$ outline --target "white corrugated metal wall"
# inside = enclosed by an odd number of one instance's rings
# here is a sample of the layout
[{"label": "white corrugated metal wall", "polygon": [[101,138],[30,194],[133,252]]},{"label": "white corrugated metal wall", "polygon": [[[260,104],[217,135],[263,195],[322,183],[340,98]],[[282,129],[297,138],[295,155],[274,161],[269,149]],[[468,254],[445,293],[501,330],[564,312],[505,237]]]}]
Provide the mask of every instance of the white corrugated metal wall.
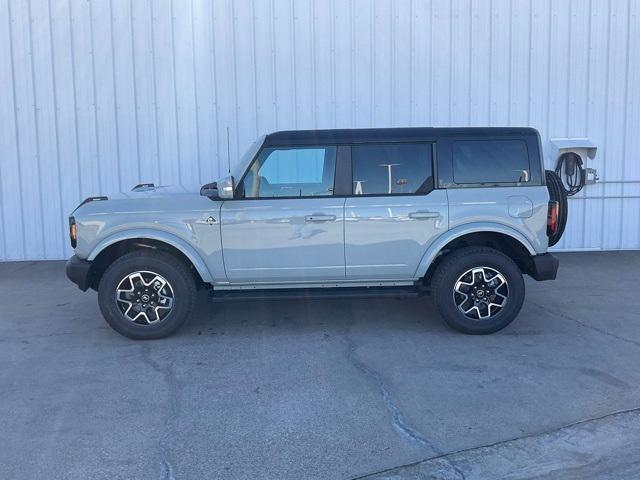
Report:
[{"label": "white corrugated metal wall", "polygon": [[62,258],[70,255],[65,217],[84,197],[129,188],[142,181],[196,187],[226,172],[226,127],[230,130],[231,161],[259,134],[279,129],[407,126],[530,125],[540,129],[549,167],[553,164],[547,140],[556,137],[587,137],[600,147],[594,163],[604,183],[588,187],[572,201],[568,230],[558,247],[566,249],[640,249],[640,2],[636,0],[267,0],[0,0],[0,259]]}]

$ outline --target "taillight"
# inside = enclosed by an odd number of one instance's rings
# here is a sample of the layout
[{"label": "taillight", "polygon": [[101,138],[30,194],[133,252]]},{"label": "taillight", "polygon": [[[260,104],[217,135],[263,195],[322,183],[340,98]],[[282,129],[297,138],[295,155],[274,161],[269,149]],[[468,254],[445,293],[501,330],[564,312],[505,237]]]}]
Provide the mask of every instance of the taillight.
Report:
[{"label": "taillight", "polygon": [[77,228],[76,224],[75,219],[74,217],[69,217],[69,230],[70,240],[72,248],[76,248],[77,242]]},{"label": "taillight", "polygon": [[558,225],[559,202],[555,201],[550,201],[548,205],[547,224],[547,236],[550,236],[556,233]]}]

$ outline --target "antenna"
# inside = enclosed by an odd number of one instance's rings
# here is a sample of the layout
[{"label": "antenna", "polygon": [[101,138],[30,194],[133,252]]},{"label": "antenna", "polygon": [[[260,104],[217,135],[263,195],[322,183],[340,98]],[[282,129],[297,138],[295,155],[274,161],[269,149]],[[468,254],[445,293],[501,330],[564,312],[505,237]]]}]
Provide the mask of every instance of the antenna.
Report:
[{"label": "antenna", "polygon": [[229,175],[231,172],[230,152],[230,137],[229,128],[227,125],[226,129],[227,145],[227,150],[228,170]]}]

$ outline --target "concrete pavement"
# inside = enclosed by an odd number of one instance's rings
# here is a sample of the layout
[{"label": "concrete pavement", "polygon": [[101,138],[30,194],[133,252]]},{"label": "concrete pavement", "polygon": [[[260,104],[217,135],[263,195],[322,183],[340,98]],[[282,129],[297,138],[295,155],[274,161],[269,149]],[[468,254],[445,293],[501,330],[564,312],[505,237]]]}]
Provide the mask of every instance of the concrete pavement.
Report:
[{"label": "concrete pavement", "polygon": [[521,316],[504,331],[485,337],[464,336],[445,328],[429,298],[405,300],[347,300],[209,304],[203,294],[195,316],[174,338],[150,342],[133,342],[113,332],[100,317],[95,292],[82,293],[64,277],[63,262],[0,263],[0,479],[58,478],[71,479],[223,479],[480,478],[638,478],[640,423],[637,410],[640,405],[640,301],[637,273],[640,269],[640,252],[561,254],[561,268],[557,282],[527,282],[527,297]]}]

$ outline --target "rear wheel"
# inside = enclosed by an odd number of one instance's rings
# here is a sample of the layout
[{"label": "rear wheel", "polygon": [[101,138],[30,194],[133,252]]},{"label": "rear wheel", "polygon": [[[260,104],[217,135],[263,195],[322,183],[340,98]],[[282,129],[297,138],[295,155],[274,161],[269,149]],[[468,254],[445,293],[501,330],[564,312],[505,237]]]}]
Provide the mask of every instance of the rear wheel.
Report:
[{"label": "rear wheel", "polygon": [[196,285],[189,269],[182,261],[165,252],[141,250],[124,255],[112,263],[103,275],[98,288],[99,306],[106,321],[116,332],[133,339],[154,339],[166,337],[180,328],[191,314],[196,300]]},{"label": "rear wheel", "polygon": [[524,300],[525,288],[521,272],[516,264],[508,257],[499,251],[486,247],[466,247],[449,254],[442,261],[435,272],[432,283],[434,300],[441,315],[449,326],[464,333],[473,334],[487,334],[495,332],[505,327],[515,319],[521,308]]}]

